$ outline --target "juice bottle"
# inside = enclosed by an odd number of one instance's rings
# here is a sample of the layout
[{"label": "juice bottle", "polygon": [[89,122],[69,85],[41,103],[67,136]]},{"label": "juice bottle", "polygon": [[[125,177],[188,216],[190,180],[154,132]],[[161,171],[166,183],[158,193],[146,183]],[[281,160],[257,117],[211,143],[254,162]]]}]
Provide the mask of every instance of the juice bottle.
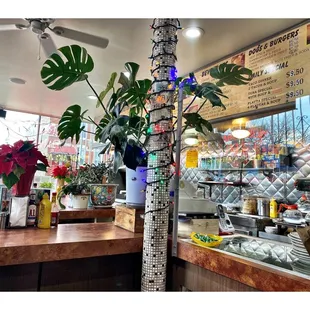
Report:
[{"label": "juice bottle", "polygon": [[275,199],[273,197],[270,202],[270,218],[277,218],[278,214],[277,203]]},{"label": "juice bottle", "polygon": [[38,228],[50,228],[51,226],[51,203],[49,199],[49,197],[47,193],[46,192],[43,196],[43,198],[40,203],[39,209]]}]

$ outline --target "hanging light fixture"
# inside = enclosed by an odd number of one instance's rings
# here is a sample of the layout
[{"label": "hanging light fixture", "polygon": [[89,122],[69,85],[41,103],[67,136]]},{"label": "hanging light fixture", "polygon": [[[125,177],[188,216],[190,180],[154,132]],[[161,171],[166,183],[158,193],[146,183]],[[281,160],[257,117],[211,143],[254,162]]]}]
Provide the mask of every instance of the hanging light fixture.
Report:
[{"label": "hanging light fixture", "polygon": [[184,140],[184,143],[190,146],[192,146],[198,144],[199,142],[197,134],[188,134]]},{"label": "hanging light fixture", "polygon": [[238,139],[242,139],[246,138],[250,136],[250,131],[245,128],[245,125],[242,125],[240,124],[239,128],[237,128],[232,131],[232,135],[236,138]]}]

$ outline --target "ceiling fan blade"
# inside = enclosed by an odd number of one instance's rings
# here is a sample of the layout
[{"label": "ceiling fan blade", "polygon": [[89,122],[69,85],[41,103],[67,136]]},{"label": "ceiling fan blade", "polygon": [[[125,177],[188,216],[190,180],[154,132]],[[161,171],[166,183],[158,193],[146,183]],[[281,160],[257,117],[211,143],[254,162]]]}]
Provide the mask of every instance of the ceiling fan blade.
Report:
[{"label": "ceiling fan blade", "polygon": [[4,31],[15,30],[22,30],[15,25],[17,24],[3,24],[1,25],[0,26],[0,31]]},{"label": "ceiling fan blade", "polygon": [[107,47],[109,43],[108,39],[92,35],[78,31],[63,27],[56,27],[51,30],[55,33],[55,34],[64,37],[81,42],[98,47],[103,49]]},{"label": "ceiling fan blade", "polygon": [[42,46],[42,48],[47,58],[51,56],[53,54],[58,52],[57,48],[51,36],[45,33],[44,34],[45,38],[43,39],[38,36],[38,38],[41,42]]}]

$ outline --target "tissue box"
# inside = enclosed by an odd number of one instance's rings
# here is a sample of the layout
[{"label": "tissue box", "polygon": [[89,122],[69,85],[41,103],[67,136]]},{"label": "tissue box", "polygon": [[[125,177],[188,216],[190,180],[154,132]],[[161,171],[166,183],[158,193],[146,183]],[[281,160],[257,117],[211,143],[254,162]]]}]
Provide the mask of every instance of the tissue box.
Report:
[{"label": "tissue box", "polygon": [[12,197],[11,202],[10,208],[9,223],[9,227],[26,227],[27,225],[28,208],[29,202],[29,198],[30,197],[27,196],[23,197]]}]

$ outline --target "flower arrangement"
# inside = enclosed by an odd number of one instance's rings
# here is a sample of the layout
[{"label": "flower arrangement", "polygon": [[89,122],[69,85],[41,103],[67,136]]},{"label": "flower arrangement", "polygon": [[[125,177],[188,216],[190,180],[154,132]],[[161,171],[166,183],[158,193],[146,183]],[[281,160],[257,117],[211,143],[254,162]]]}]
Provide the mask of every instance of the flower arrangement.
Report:
[{"label": "flower arrangement", "polygon": [[68,175],[69,170],[67,166],[63,165],[64,166],[56,166],[52,171],[52,176],[57,179],[65,179],[69,176]]},{"label": "flower arrangement", "polygon": [[49,165],[46,156],[43,155],[34,144],[34,141],[27,141],[19,140],[12,145],[4,144],[0,146],[0,173],[3,182],[5,186],[10,190],[16,184],[15,191],[15,195],[29,195],[31,185],[35,172],[39,170],[42,171],[46,171],[46,169]]}]

